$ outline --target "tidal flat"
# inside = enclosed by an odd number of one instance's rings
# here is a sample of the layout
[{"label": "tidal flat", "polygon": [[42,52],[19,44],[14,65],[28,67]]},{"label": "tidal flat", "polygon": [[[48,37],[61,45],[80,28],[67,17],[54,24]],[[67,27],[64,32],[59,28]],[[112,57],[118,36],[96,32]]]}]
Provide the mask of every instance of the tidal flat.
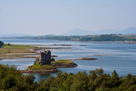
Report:
[{"label": "tidal flat", "polygon": [[[0,49],[0,59],[9,59],[24,58],[37,58],[39,54],[39,50],[40,51],[51,49],[72,49],[69,47],[45,47],[38,45],[19,45],[13,44],[7,45],[9,44],[3,44],[5,45],[1,48]],[[52,55],[52,57],[57,57],[57,55]]]}]

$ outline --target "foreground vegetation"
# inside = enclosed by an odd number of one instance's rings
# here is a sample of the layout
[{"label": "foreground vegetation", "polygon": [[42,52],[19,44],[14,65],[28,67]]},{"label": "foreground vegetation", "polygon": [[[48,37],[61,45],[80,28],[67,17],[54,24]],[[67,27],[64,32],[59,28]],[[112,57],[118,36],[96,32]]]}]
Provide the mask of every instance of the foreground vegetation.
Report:
[{"label": "foreground vegetation", "polygon": [[103,70],[101,68],[99,69],[94,70],[90,71],[90,74],[86,74],[86,72],[78,72],[77,74],[69,73],[58,72],[56,77],[51,76],[47,79],[46,80],[42,79],[38,82],[34,82],[35,77],[33,76],[35,75],[24,75],[18,70],[17,70],[15,66],[1,65],[0,63],[0,90],[3,91],[135,91],[136,89],[136,76],[129,74],[123,78],[118,76],[118,75],[115,70],[113,72],[111,76],[109,74],[105,74]]}]

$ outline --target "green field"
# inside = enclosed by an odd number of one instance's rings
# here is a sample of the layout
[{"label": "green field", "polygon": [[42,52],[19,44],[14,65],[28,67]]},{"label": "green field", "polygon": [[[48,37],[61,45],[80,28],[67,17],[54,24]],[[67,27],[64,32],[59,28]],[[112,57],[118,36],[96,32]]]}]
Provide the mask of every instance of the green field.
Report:
[{"label": "green field", "polygon": [[3,44],[5,45],[1,48],[0,49],[0,53],[34,53],[34,51],[29,50],[32,49],[36,48],[36,47],[29,45],[13,45]]}]

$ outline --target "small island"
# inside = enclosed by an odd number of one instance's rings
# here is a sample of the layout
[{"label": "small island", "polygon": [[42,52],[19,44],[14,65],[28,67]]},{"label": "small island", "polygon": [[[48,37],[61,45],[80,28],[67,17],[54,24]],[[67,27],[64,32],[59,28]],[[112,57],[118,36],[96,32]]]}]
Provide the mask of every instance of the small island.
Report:
[{"label": "small island", "polygon": [[47,50],[49,51],[40,52],[39,57],[40,58],[38,58],[34,61],[34,65],[27,67],[29,68],[25,70],[21,70],[22,73],[31,73],[46,74],[58,72],[57,67],[60,67],[58,68],[62,67],[66,67],[64,68],[69,67],[75,67],[78,65],[70,60],[65,59],[61,60],[54,61],[56,60],[52,58],[51,57],[51,51]]},{"label": "small island", "polygon": [[99,59],[95,58],[84,57],[82,58],[78,58],[68,59],[71,60],[97,60]]},{"label": "small island", "polygon": [[70,60],[66,59],[62,59],[64,60],[59,60],[51,62],[52,64],[53,65],[58,68],[65,68],[70,67],[74,67],[78,66],[78,65]]},{"label": "small island", "polygon": [[96,58],[92,58],[85,57],[81,58],[81,60],[98,60]]}]

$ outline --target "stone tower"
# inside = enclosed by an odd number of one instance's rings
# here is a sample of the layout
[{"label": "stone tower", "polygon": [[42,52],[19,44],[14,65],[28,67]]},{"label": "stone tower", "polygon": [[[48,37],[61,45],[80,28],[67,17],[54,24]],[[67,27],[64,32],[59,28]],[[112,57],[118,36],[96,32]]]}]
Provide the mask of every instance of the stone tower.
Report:
[{"label": "stone tower", "polygon": [[40,52],[39,57],[39,61],[41,64],[42,65],[47,65],[45,64],[51,65],[51,51],[49,49],[48,51]]}]

